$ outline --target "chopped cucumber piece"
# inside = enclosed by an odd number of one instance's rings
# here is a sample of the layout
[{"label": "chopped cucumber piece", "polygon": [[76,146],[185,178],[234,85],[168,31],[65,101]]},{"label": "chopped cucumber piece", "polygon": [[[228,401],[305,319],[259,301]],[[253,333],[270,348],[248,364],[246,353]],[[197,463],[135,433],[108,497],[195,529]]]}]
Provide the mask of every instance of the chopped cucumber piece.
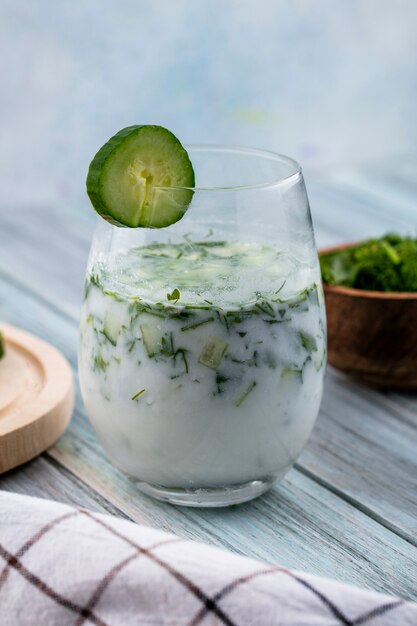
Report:
[{"label": "chopped cucumber piece", "polygon": [[122,325],[119,320],[117,320],[115,316],[107,313],[104,320],[103,327],[103,333],[108,340],[116,347],[118,337],[122,329]]},{"label": "chopped cucumber piece", "polygon": [[148,125],[126,127],[112,137],[97,153],[90,164],[87,179],[87,192],[95,210],[106,220],[118,226],[160,228],[168,226],[181,219],[191,202],[195,180],[193,168],[187,153],[178,140],[170,131],[159,126]]},{"label": "chopped cucumber piece", "polygon": [[0,359],[4,357],[5,353],[5,347],[3,335],[1,331],[0,332]]},{"label": "chopped cucumber piece", "polygon": [[302,382],[302,370],[294,368],[284,368],[281,373],[280,380],[295,380],[301,382]]},{"label": "chopped cucumber piece", "polygon": [[278,381],[278,392],[283,393],[286,397],[290,397],[292,394],[297,395],[303,382],[303,369],[292,368],[291,367],[282,369],[281,375]]},{"label": "chopped cucumber piece", "polygon": [[200,363],[210,368],[215,369],[219,366],[228,347],[228,343],[218,338],[214,337],[210,337],[203,349],[200,355],[199,360]]},{"label": "chopped cucumber piece", "polygon": [[140,327],[145,348],[149,357],[153,357],[157,353],[161,351],[162,347],[162,339],[161,334],[155,326],[151,324],[141,324]]}]

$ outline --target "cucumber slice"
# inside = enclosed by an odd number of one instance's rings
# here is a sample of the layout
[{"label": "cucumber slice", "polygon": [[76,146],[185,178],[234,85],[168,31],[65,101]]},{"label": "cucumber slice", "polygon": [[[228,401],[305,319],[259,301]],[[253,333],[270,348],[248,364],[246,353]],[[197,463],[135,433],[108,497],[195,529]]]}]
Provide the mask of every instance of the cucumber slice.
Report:
[{"label": "cucumber slice", "polygon": [[206,344],[205,344],[201,353],[199,357],[199,362],[207,367],[214,369],[217,369],[228,347],[228,343],[218,338],[214,337],[210,337]]},{"label": "cucumber slice", "polygon": [[172,133],[163,127],[151,125],[126,127],[112,137],[96,154],[90,165],[87,177],[87,192],[95,210],[106,220],[118,226],[160,228],[168,226],[181,219],[190,204],[192,197],[195,180],[193,168],[187,153],[178,140]]},{"label": "cucumber slice", "polygon": [[1,331],[0,332],[0,359],[4,357],[5,353],[5,349],[3,335]]},{"label": "cucumber slice", "polygon": [[152,357],[161,350],[162,346],[162,340],[160,331],[153,325],[149,324],[141,324],[140,328],[145,348],[149,357]]},{"label": "cucumber slice", "polygon": [[118,338],[122,328],[122,324],[115,317],[108,313],[107,313],[104,320],[103,327],[103,333],[108,340],[115,346],[116,346]]}]

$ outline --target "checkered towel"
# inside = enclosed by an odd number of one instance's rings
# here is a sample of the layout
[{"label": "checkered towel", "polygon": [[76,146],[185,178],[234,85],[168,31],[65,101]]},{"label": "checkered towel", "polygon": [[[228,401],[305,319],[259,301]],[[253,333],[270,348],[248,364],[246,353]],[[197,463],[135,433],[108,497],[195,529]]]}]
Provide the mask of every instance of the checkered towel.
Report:
[{"label": "checkered towel", "polygon": [[154,529],[57,503],[14,494],[0,492],[0,624],[5,626],[32,625],[40,626],[59,625],[182,626],[321,626],[356,625],[379,626],[388,625],[409,626],[417,624],[417,605],[368,591],[363,591],[335,582],[247,559],[218,549],[179,538]]}]

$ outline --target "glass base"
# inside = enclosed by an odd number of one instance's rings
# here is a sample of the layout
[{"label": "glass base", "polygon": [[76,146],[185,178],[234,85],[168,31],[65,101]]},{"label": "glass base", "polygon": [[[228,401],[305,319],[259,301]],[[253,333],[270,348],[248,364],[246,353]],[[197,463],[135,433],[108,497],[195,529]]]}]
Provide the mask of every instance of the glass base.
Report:
[{"label": "glass base", "polygon": [[277,479],[276,477],[266,478],[252,481],[227,487],[186,489],[176,488],[168,488],[139,481],[132,479],[140,490],[144,493],[159,500],[182,506],[207,508],[212,507],[224,507],[249,501],[263,494],[271,488]]}]

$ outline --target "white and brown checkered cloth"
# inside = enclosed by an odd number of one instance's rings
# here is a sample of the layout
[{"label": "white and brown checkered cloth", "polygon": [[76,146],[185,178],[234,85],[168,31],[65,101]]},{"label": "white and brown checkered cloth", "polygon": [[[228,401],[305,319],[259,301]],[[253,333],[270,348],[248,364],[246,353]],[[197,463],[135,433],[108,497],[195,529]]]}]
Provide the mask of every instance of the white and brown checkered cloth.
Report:
[{"label": "white and brown checkered cloth", "polygon": [[0,624],[6,626],[90,625],[191,626],[337,626],[341,625],[356,626],[415,626],[417,622],[417,605],[373,592],[359,590],[340,583],[262,563],[126,521],[57,503],[9,493],[0,492]]}]

